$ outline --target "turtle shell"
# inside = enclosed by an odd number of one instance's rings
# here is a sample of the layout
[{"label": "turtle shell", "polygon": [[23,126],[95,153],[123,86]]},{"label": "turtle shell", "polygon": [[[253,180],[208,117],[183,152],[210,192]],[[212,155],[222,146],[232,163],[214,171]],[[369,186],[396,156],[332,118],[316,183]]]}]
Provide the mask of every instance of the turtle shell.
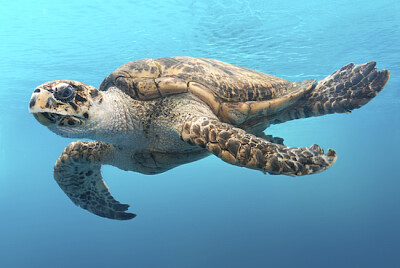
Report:
[{"label": "turtle shell", "polygon": [[251,118],[258,117],[277,112],[293,103],[312,87],[315,80],[310,80],[293,83],[287,80],[246,68],[211,59],[184,57],[169,57],[156,59],[141,59],[124,64],[108,76],[101,84],[99,89],[104,91],[113,86],[117,87],[133,98],[139,100],[149,100],[170,95],[188,92],[194,94],[207,103],[216,115],[223,121],[238,125]]}]

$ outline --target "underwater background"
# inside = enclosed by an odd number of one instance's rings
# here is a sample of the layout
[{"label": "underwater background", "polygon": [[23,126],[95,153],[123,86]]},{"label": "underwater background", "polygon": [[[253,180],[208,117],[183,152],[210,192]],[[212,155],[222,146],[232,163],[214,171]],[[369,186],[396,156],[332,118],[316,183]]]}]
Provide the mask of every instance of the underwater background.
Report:
[{"label": "underwater background", "polygon": [[[400,267],[400,166],[399,162],[400,138],[400,5],[397,0],[279,1],[274,0],[152,1],[13,0],[1,1],[0,16],[0,267],[317,267]],[[28,112],[28,102],[35,87],[49,80],[62,79],[78,80],[97,87],[106,76],[122,64],[135,59],[186,56],[212,58],[261,71],[293,81],[325,77],[349,62],[358,64],[376,60],[378,68],[391,70],[391,78],[382,92],[367,105],[349,114],[338,114],[292,121],[270,127],[265,133],[285,138],[286,145],[303,147],[318,143],[323,149],[334,148],[339,155],[336,164],[325,172],[305,177],[272,176],[256,171],[229,165],[212,156],[159,175],[149,176],[119,170],[108,165],[102,168],[103,175],[113,195],[123,203],[132,204],[130,211],[139,215],[131,221],[115,221],[98,217],[74,205],[53,180],[53,166],[62,151],[72,140],[57,136],[41,125]]]}]

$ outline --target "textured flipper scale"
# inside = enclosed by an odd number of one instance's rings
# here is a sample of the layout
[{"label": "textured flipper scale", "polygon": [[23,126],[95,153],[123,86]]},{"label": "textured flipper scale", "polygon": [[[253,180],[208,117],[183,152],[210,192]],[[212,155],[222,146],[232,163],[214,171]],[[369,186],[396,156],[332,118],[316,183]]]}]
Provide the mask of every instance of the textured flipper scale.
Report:
[{"label": "textured flipper scale", "polygon": [[82,141],[78,141],[70,144],[66,147],[57,161],[54,168],[54,177],[60,187],[75,204],[99,216],[112,219],[125,220],[135,218],[135,214],[125,212],[130,205],[122,204],[114,199],[109,192],[108,188],[102,178],[100,170],[102,164],[104,164],[112,157],[114,150],[113,146],[102,142]]},{"label": "textured flipper scale", "polygon": [[226,162],[235,165],[259,170],[273,174],[283,174],[292,176],[305,175],[320,172],[328,168],[334,164],[336,160],[336,152],[330,148],[326,154],[317,144],[306,148],[288,147],[284,145],[269,142],[261,138],[257,137],[231,125],[215,120],[211,120],[206,117],[194,117],[181,125],[180,133],[181,139],[191,144],[206,148],[212,153]]},{"label": "textured flipper scale", "polygon": [[348,113],[363,106],[370,101],[384,88],[390,77],[390,72],[384,69],[380,71],[376,68],[376,62],[374,61],[364,64],[356,65],[353,63],[348,64],[324,79],[317,82],[313,89],[295,104],[295,105],[276,117],[275,123],[280,123],[289,120],[335,113]]}]

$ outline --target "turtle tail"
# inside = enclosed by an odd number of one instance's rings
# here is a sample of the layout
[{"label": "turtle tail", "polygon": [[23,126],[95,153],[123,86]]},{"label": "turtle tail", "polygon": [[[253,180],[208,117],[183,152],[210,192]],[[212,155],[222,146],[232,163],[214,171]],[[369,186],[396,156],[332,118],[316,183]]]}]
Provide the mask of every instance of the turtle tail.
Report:
[{"label": "turtle tail", "polygon": [[290,120],[335,113],[349,113],[353,110],[361,107],[370,101],[381,91],[388,81],[391,73],[387,70],[377,71],[376,62],[374,61],[365,64],[357,65],[353,63],[349,63],[331,75],[317,82],[309,92],[295,104],[285,112],[280,115],[276,118],[274,123],[279,123]]}]

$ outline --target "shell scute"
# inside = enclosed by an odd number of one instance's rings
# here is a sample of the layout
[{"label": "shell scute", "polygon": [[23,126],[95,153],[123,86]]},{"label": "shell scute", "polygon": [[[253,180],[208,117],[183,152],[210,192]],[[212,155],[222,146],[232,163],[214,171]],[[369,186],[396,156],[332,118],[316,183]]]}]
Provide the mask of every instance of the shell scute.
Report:
[{"label": "shell scute", "polygon": [[169,57],[165,58],[136,60],[123,65],[108,76],[100,86],[100,90],[106,90],[112,86],[116,86],[132,98],[140,100],[147,100],[188,92],[195,95],[205,102],[221,120],[238,126],[248,120],[258,120],[254,118],[263,117],[276,113],[294,103],[311,88],[315,80],[310,80],[292,83],[284,79],[260,72],[211,59],[184,57]]}]

